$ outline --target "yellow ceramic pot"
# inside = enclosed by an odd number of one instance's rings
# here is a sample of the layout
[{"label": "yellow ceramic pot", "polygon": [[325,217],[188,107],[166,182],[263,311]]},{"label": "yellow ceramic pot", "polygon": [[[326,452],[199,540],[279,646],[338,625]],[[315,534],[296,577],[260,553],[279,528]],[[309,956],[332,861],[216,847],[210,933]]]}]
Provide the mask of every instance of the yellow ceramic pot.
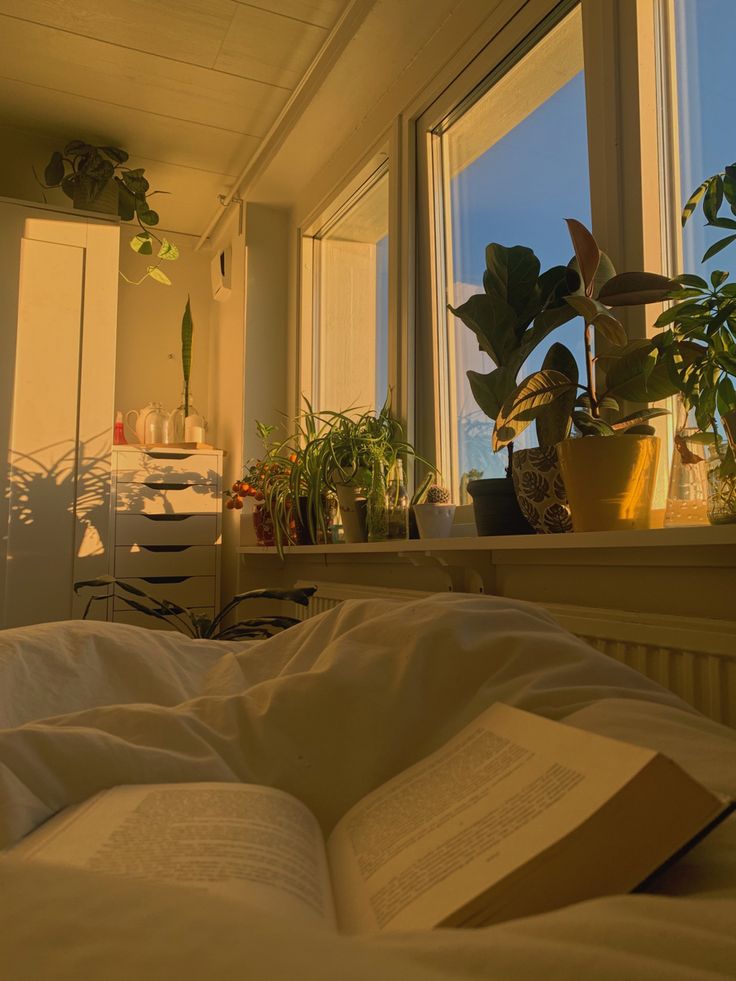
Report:
[{"label": "yellow ceramic pot", "polygon": [[575,532],[650,528],[651,506],[655,487],[660,443],[656,436],[617,434],[613,436],[595,436],[567,439],[557,445],[558,458],[571,512],[573,528]]}]

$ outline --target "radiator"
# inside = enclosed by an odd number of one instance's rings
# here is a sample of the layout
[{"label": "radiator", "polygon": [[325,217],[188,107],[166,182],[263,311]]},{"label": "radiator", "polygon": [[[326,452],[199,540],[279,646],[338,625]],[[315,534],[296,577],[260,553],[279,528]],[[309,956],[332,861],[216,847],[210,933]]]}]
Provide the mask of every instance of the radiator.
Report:
[{"label": "radiator", "polygon": [[[672,691],[689,704],[713,720],[736,727],[736,623],[685,617],[630,613],[622,611],[561,605],[544,605],[560,624],[601,652],[631,667]],[[298,586],[317,585],[317,592],[310,600],[308,607],[295,607],[298,619],[307,619],[334,607],[346,599],[417,599],[431,594],[422,591],[324,582],[298,582]]]}]

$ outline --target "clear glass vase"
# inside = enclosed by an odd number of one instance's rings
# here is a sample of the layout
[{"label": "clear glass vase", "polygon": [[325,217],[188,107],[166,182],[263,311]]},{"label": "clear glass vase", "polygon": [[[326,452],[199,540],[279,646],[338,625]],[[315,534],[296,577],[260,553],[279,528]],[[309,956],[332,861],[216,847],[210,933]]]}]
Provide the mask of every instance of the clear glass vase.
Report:
[{"label": "clear glass vase", "polygon": [[709,522],[714,525],[736,523],[736,473],[724,473],[723,462],[720,455],[714,453],[708,461],[707,468],[708,493],[707,514]]},{"label": "clear glass vase", "polygon": [[[169,442],[176,443],[187,441],[202,442],[207,423],[195,405],[192,394],[190,390],[187,407],[185,411],[185,401],[183,393],[181,402],[171,415],[169,425]],[[197,433],[192,432],[192,419],[196,419]]]}]

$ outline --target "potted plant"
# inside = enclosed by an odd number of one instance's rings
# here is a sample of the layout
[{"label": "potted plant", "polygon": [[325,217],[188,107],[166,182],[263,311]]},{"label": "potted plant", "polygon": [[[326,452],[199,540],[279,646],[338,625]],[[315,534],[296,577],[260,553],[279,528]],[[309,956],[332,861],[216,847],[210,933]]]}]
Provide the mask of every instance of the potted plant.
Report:
[{"label": "potted plant", "polygon": [[455,504],[450,503],[450,493],[448,489],[439,484],[433,483],[428,486],[422,502],[414,505],[414,510],[420,538],[444,538],[450,535],[456,508]]},{"label": "potted plant", "polygon": [[[729,275],[726,271],[716,270],[711,273],[709,282],[697,275],[685,274],[677,277],[676,287],[667,295],[675,303],[657,319],[656,325],[663,329],[656,341],[669,358],[669,372],[687,411],[693,410],[699,433],[689,434],[688,441],[711,445],[711,458],[708,462],[708,517],[711,523],[731,523],[736,521],[736,315],[736,284],[728,283]],[[724,172],[707,179],[691,196],[683,209],[683,226],[692,214],[699,199],[703,196],[703,211],[710,226],[736,229],[736,220],[718,217],[718,212],[725,199],[736,214],[736,165],[730,165]],[[713,244],[702,257],[705,262],[736,239],[735,233]],[[726,435],[719,429],[719,417]]]},{"label": "potted plant", "polygon": [[[562,437],[556,448],[575,531],[648,527],[660,443],[648,421],[667,410],[647,408],[622,416],[620,398],[650,402],[674,393],[675,387],[667,378],[667,353],[653,341],[628,342],[624,328],[609,308],[664,300],[675,283],[665,277],[648,273],[615,274],[609,262],[601,269],[603,255],[590,232],[579,221],[567,220],[581,280],[581,289],[565,297],[565,302],[584,320],[585,384],[580,384],[572,355],[560,344],[552,358],[558,364],[545,366],[528,377],[510,393],[498,413],[493,439],[495,449],[508,444],[538,416],[546,417],[552,435],[574,425],[579,438]],[[595,357],[593,346],[594,328],[615,347],[606,358]],[[601,387],[596,376],[596,361],[606,380]],[[549,411],[553,404],[559,415],[556,421]]]},{"label": "potted plant", "polygon": [[167,623],[180,632],[194,639],[228,640],[265,639],[296,624],[300,621],[288,616],[268,616],[226,624],[226,619],[242,602],[252,599],[270,599],[293,602],[303,606],[308,605],[309,599],[317,590],[314,586],[290,589],[266,588],[251,590],[235,595],[215,616],[207,616],[169,600],[154,598],[128,580],[109,576],[103,576],[92,580],[78,581],[74,583],[75,594],[84,588],[103,589],[102,593],[92,594],[82,615],[85,620],[93,603],[99,601],[108,601],[113,595],[129,609]]},{"label": "potted plant", "polygon": [[379,412],[369,410],[356,415],[345,412],[325,411],[319,416],[327,425],[326,431],[315,440],[315,452],[319,457],[323,484],[335,493],[339,503],[346,541],[353,542],[386,540],[389,531],[387,501],[388,478],[398,459],[415,455],[413,447],[405,440],[402,426],[391,414],[388,399]]},{"label": "potted plant", "polygon": [[130,154],[118,147],[93,145],[81,140],[72,140],[60,151],[54,151],[44,171],[43,187],[49,188],[60,187],[63,193],[72,200],[74,208],[108,214],[116,214],[124,221],[136,221],[141,230],[130,241],[131,248],[142,256],[152,255],[156,241],[158,262],[148,266],[145,274],[138,281],[131,281],[121,272],[122,279],[137,285],[149,278],[168,286],[172,282],[160,267],[164,262],[176,260],[179,254],[178,248],[165,238],[159,238],[150,229],[159,223],[159,214],[151,208],[148,198],[161,191],[151,191],[143,169],[126,167]]},{"label": "potted plant", "polygon": [[[488,355],[495,367],[487,374],[471,371],[466,372],[473,395],[479,407],[491,420],[496,421],[501,408],[518,385],[518,374],[526,360],[551,331],[574,317],[576,313],[562,298],[578,286],[579,276],[573,268],[556,266],[542,273],[540,261],[531,249],[521,246],[508,247],[491,242],[486,249],[486,270],[483,278],[484,292],[473,295],[459,307],[448,307],[476,336],[480,349]],[[509,455],[505,478],[470,480],[465,484],[473,502],[478,535],[527,533],[532,530],[519,508],[512,481],[514,452],[512,438],[503,442]],[[493,450],[502,449],[498,443]]]}]

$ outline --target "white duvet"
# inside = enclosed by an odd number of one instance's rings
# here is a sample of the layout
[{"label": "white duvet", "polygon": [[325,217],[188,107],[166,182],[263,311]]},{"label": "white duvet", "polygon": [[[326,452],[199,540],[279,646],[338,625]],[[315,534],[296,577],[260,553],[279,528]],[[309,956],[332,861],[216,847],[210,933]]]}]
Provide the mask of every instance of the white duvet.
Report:
[{"label": "white duvet", "polygon": [[[281,786],[313,809],[326,832],[357,798],[444,742],[488,704],[500,700],[580,727],[663,750],[714,790],[736,796],[736,733],[702,718],[669,693],[565,633],[543,612],[525,603],[490,597],[446,595],[405,603],[351,602],[269,640],[239,644],[196,641],[139,628],[76,622],[0,632],[0,744],[0,847],[7,847],[61,808],[117,783],[241,780]],[[68,869],[0,860],[0,980],[265,979],[320,981],[356,979],[621,979],[736,978],[736,821],[732,817],[658,880],[647,895],[616,896],[477,931],[439,931],[355,940],[307,932],[241,904],[188,891]]]}]

